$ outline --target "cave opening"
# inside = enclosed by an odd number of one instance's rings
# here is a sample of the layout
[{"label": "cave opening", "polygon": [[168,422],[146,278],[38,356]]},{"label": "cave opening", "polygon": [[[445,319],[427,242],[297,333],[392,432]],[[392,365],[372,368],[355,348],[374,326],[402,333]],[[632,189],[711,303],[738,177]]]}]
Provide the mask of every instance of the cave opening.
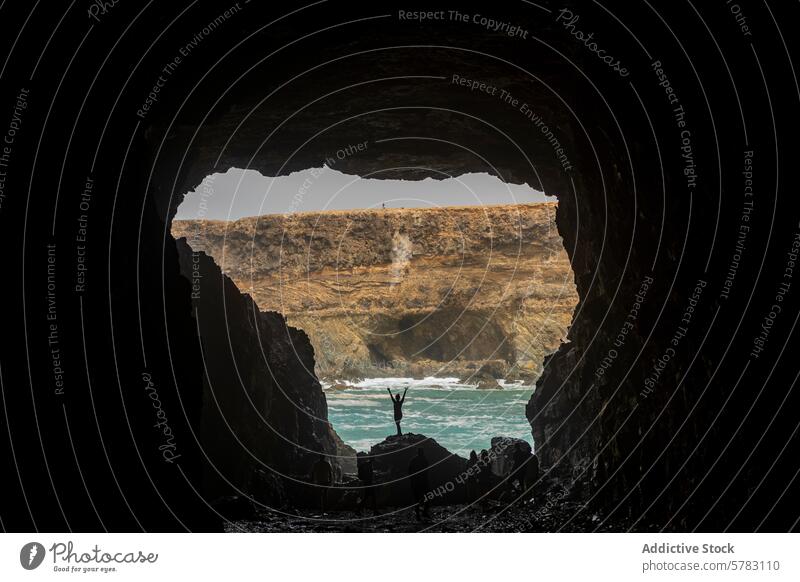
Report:
[{"label": "cave opening", "polygon": [[[524,184],[511,184],[485,172],[411,180],[349,175],[333,169],[332,164],[275,177],[236,168],[206,176],[179,206],[171,227],[173,238],[185,240],[193,255],[203,253],[212,259],[239,290],[250,295],[261,312],[282,314],[289,326],[305,333],[314,351],[311,365],[293,345],[294,358],[322,387],[339,454],[348,457],[381,441],[395,429],[386,391],[401,392],[410,387],[410,399],[404,410],[403,430],[432,437],[449,451],[466,458],[471,450],[489,448],[493,437],[505,436],[533,444],[525,409],[547,355],[555,351],[566,336],[578,300],[571,266],[555,222],[557,200]],[[354,463],[342,462],[343,471],[354,472]]]}]

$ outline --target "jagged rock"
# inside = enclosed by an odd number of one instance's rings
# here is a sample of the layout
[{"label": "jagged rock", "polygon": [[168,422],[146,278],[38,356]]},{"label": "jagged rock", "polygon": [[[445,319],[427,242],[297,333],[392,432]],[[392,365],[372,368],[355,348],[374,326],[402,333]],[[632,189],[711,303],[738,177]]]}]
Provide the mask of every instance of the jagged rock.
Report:
[{"label": "jagged rock", "polygon": [[408,468],[411,461],[418,453],[419,448],[423,449],[429,465],[428,481],[431,491],[441,490],[441,494],[433,497],[432,503],[454,503],[463,502],[466,493],[463,486],[456,480],[466,469],[466,459],[452,453],[440,445],[433,439],[420,434],[408,433],[401,436],[391,436],[370,448],[369,455],[373,459],[376,478],[376,482],[380,483],[378,500],[381,505],[392,506],[409,506],[413,501],[408,475]]},{"label": "jagged rock", "polygon": [[[192,250],[185,240],[177,240],[182,275],[193,283],[194,312],[202,346],[204,367],[203,404],[198,435],[208,460],[204,475],[204,489],[213,497],[229,495],[232,487],[245,492],[254,485],[253,476],[257,471],[272,472],[284,479],[291,477],[306,478],[318,453],[328,454],[336,462],[337,449],[335,432],[327,420],[327,403],[320,384],[314,373],[314,351],[305,333],[288,325],[281,314],[261,311],[249,295],[243,294],[207,255]],[[272,500],[296,493],[299,489],[292,485],[279,486],[279,479],[265,476],[256,480],[259,497]]]}]

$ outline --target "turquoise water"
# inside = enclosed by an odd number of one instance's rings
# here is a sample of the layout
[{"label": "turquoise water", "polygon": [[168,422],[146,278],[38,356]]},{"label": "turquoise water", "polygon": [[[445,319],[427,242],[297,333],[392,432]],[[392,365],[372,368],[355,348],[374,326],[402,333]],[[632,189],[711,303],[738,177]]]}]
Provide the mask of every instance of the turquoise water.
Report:
[{"label": "turquoise water", "polygon": [[409,387],[403,410],[402,431],[427,435],[450,451],[465,457],[473,450],[488,448],[492,437],[501,436],[520,438],[532,444],[530,427],[525,416],[525,407],[533,391],[531,387],[506,383],[503,390],[478,390],[473,386],[460,385],[457,379],[428,378],[423,380],[403,378],[382,378],[365,380],[348,386],[346,390],[334,390],[324,384],[329,410],[329,418],[341,438],[358,451],[367,451],[370,447],[396,432],[393,417],[393,409],[386,388],[390,387],[395,394]]}]

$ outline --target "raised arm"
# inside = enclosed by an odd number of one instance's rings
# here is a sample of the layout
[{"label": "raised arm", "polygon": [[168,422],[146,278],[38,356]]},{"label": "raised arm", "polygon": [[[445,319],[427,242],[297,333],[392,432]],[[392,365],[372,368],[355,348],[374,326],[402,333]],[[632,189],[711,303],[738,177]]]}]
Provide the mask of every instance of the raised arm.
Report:
[{"label": "raised arm", "polygon": [[405,387],[402,398],[401,397],[401,402],[404,402],[406,396],[407,390],[408,392],[408,387]]},{"label": "raised arm", "polygon": [[387,389],[388,393],[389,391],[390,399],[394,400],[391,390],[388,386]]}]

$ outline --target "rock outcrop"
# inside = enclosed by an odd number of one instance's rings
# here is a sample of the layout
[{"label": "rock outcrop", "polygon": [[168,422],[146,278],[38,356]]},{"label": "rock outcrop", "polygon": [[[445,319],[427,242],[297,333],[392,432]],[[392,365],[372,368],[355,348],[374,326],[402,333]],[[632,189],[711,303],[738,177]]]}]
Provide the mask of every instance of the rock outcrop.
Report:
[{"label": "rock outcrop", "polygon": [[261,503],[270,505],[284,499],[283,482],[292,479],[307,479],[312,465],[319,453],[329,455],[334,465],[338,466],[338,453],[346,448],[327,420],[327,402],[314,372],[314,353],[305,333],[288,325],[281,314],[261,311],[249,296],[241,293],[230,279],[222,273],[212,259],[201,252],[192,251],[184,240],[177,240],[182,275],[191,282],[194,313],[201,343],[202,361],[197,363],[204,369],[203,402],[198,438],[208,461],[204,475],[204,489],[211,498],[228,494],[232,486],[238,495],[254,496]]},{"label": "rock outcrop", "polygon": [[376,482],[380,483],[379,491],[379,504],[386,506],[406,506],[414,503],[409,476],[409,464],[418,453],[418,449],[422,448],[429,466],[428,479],[431,503],[458,503],[466,500],[466,489],[457,480],[467,468],[467,460],[452,453],[440,445],[433,439],[420,434],[407,433],[400,436],[389,436],[383,441],[371,447],[369,455],[373,460],[376,477]]},{"label": "rock outcrop", "polygon": [[492,378],[538,376],[544,356],[558,347],[569,326],[577,299],[570,264],[554,222],[556,209],[554,202],[524,205],[344,211],[261,216],[231,221],[174,221],[171,232],[177,237],[186,237],[192,248],[212,255],[239,288],[251,293],[261,309],[282,312],[290,324],[306,331],[315,347],[317,372],[331,379],[385,376],[457,376],[483,387],[497,387]]}]

